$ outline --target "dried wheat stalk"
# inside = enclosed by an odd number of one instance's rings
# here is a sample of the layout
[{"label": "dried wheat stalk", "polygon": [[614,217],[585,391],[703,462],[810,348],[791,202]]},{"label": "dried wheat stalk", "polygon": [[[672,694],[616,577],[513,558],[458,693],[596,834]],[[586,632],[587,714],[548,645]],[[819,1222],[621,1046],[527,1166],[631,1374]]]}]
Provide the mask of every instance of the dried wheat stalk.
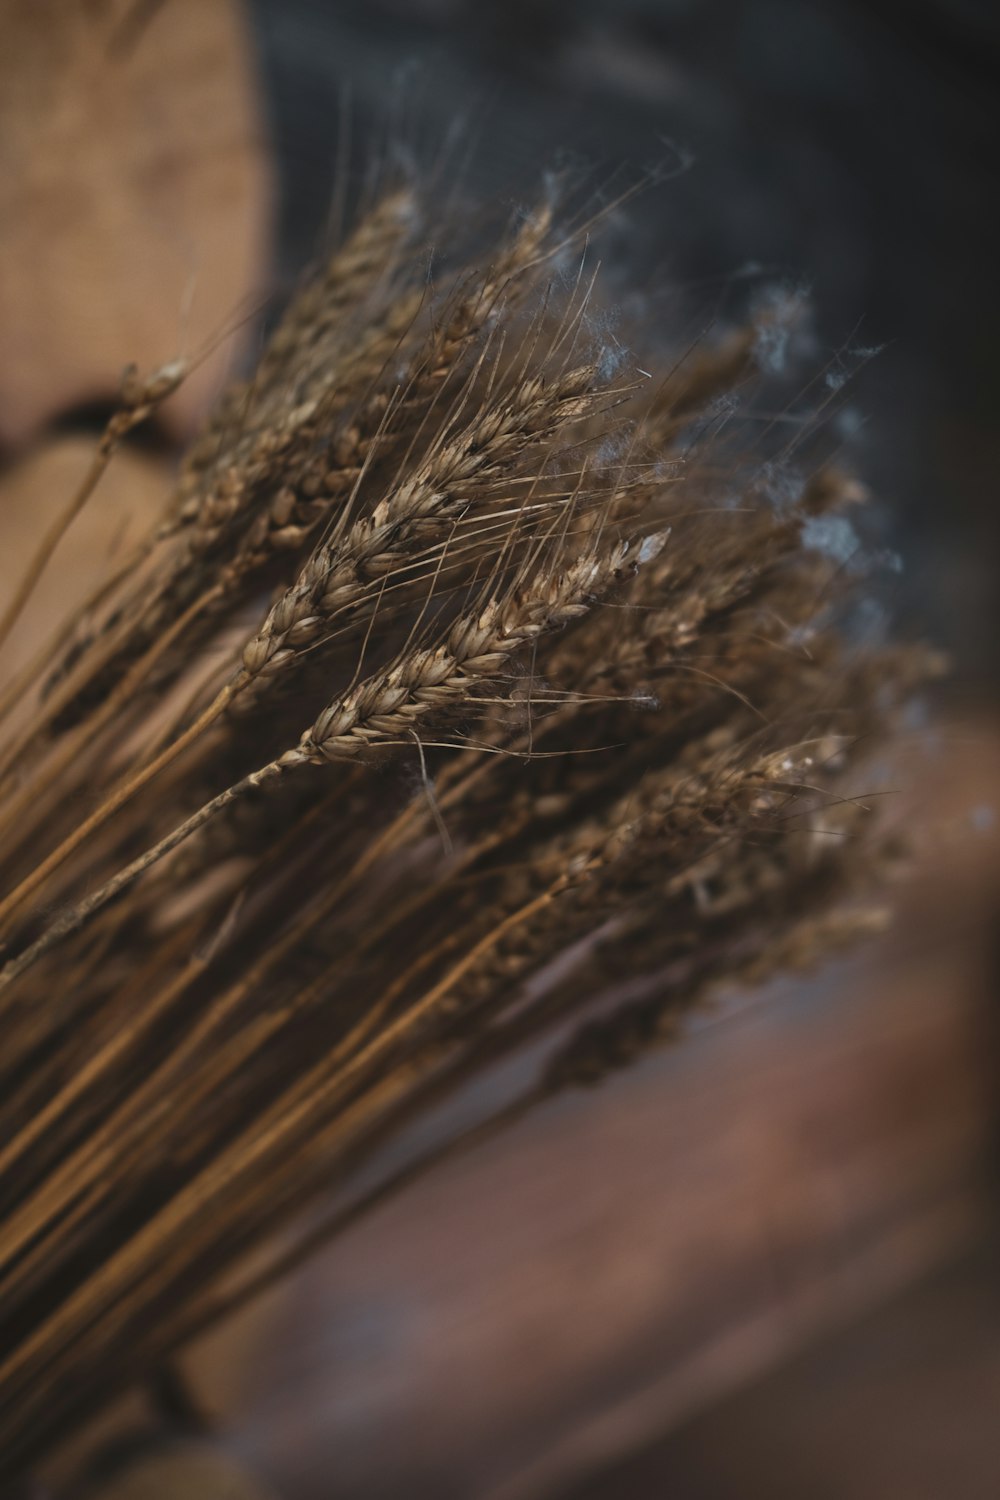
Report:
[{"label": "dried wheat stalk", "polygon": [[[801,423],[797,449],[757,440],[716,399],[735,383],[752,390],[762,329],[749,328],[651,378],[648,360],[610,376],[591,315],[600,292],[564,263],[584,242],[557,236],[546,204],[487,255],[427,284],[415,195],[390,191],[292,302],[250,379],[231,390],[187,458],[161,526],[71,621],[61,623],[32,679],[11,686],[0,714],[28,695],[33,712],[0,751],[3,966],[0,970],[0,1448],[12,1473],[45,1453],[76,1421],[432,1161],[565,1088],[593,1082],[664,1038],[707,993],[817,958],[878,920],[871,901],[895,850],[850,780],[935,659],[925,651],[864,646],[849,631],[855,485],[822,459],[822,422]],[[520,1048],[539,1049],[535,1080],[483,1125],[416,1158],[354,1198],[351,1174],[430,1107]],[[131,381],[88,476],[3,615],[0,642],[121,439],[182,373]],[[241,1259],[335,1183],[342,1195],[331,1216],[243,1272]]]}]

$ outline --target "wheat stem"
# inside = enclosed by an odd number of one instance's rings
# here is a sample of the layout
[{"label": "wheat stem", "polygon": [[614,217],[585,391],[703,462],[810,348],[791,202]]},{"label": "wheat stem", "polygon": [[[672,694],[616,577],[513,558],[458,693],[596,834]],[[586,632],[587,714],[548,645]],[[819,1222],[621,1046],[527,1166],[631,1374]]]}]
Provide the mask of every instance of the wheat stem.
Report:
[{"label": "wheat stem", "polygon": [[[61,913],[32,944],[0,970],[0,994],[61,941],[75,932],[109,902],[129,888],[144,872],[239,798],[282,773],[283,767],[279,760],[263,766],[221,792],[89,896]],[[190,743],[221,711],[228,698],[221,695],[186,733],[115,795],[18,888],[0,909],[0,917],[25,900],[74,849]]]}]

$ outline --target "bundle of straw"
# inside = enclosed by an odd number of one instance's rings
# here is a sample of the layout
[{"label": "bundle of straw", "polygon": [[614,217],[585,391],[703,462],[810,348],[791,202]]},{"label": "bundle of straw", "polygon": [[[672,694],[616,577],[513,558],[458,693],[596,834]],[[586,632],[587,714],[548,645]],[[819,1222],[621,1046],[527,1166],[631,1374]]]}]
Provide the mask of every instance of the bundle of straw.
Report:
[{"label": "bundle of straw", "polygon": [[[560,1090],[594,1082],[675,1033],[681,1016],[717,989],[808,961],[868,928],[894,843],[853,789],[860,765],[932,661],[919,650],[862,644],[852,627],[847,508],[862,494],[823,454],[823,421],[742,420],[789,312],[773,300],[752,327],[651,373],[606,341],[583,241],[547,200],[483,253],[428,279],[420,203],[408,186],[386,191],[289,307],[250,378],[231,390],[185,460],[163,521],[4,692],[0,790],[0,1029],[0,1447],[8,1473],[34,1462],[79,1420],[464,1137],[438,1142],[370,1185],[372,1155],[446,1098],[515,1052],[531,1059],[514,1095],[470,1132],[494,1127]],[[4,640],[64,531],[126,435],[185,375],[180,364],[128,382],[84,485],[40,549],[0,628]],[[337,1187],[335,1214],[302,1216]]]}]

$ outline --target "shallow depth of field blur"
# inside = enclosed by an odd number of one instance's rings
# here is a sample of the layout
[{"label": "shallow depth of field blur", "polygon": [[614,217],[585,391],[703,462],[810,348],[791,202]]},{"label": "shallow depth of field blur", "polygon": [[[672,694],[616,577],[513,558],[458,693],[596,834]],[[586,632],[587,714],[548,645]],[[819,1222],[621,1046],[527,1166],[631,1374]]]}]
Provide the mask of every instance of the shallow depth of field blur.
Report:
[{"label": "shallow depth of field blur", "polygon": [[230,1463],[249,1488],[293,1500],[455,1500],[816,1498],[993,1500],[1000,1491],[1000,1301],[997,1254],[997,909],[1000,890],[1000,722],[996,693],[996,475],[1000,470],[1000,221],[995,200],[1000,18],[975,0],[756,0],[109,0],[0,0],[0,588],[9,589],[34,536],[70,493],[128,360],[147,370],[226,331],[216,353],[115,465],[48,572],[3,666],[16,669],[52,611],[79,594],[162,495],[180,444],[259,334],[259,308],[277,305],[320,245],[338,186],[349,200],[385,139],[429,162],[451,131],[470,195],[522,202],[546,166],[569,159],[596,174],[684,160],[686,168],[630,205],[616,226],[616,249],[634,282],[658,289],[648,313],[693,334],[740,315],[754,289],[773,282],[811,289],[819,360],[884,345],[856,377],[847,416],[853,460],[879,498],[879,529],[903,563],[883,607],[951,653],[954,670],[900,748],[890,776],[923,849],[889,935],[807,979],[789,979],[698,1018],[685,1041],[596,1089],[563,1097],[487,1147],[452,1162],[367,1219],[288,1283],[188,1354],[170,1392],[131,1398],[52,1470],[57,1496],[90,1471],[100,1495],[203,1494],[185,1464]]}]

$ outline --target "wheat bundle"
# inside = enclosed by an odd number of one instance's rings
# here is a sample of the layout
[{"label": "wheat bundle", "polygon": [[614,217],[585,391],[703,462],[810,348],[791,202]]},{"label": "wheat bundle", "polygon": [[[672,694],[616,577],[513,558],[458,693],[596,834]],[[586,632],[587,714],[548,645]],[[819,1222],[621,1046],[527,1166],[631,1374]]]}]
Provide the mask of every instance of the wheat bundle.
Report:
[{"label": "wheat bundle", "polygon": [[[791,312],[772,301],[747,331],[657,369],[609,347],[583,242],[545,202],[485,253],[427,279],[421,208],[412,190],[393,189],[361,216],[351,236],[294,300],[249,378],[230,390],[184,462],[164,519],[4,694],[0,778],[3,966],[0,970],[0,1450],[11,1473],[38,1458],[90,1409],[136,1379],[461,1138],[445,1140],[352,1197],[353,1174],[425,1112],[519,1048],[535,1058],[528,1083],[476,1129],[493,1128],[559,1090],[593,1082],[676,1032],[684,1013],[721,987],[812,960],[878,921],[871,899],[895,855],[857,772],[933,659],[920,650],[866,645],[851,627],[850,508],[862,494],[824,452],[822,413],[798,424],[744,422],[731,391],[749,402]],[[40,549],[0,628],[2,638],[122,438],[185,374],[172,366],[144,382],[133,374],[85,484]],[[336,1212],[306,1221],[303,1209],[340,1188]]]}]

